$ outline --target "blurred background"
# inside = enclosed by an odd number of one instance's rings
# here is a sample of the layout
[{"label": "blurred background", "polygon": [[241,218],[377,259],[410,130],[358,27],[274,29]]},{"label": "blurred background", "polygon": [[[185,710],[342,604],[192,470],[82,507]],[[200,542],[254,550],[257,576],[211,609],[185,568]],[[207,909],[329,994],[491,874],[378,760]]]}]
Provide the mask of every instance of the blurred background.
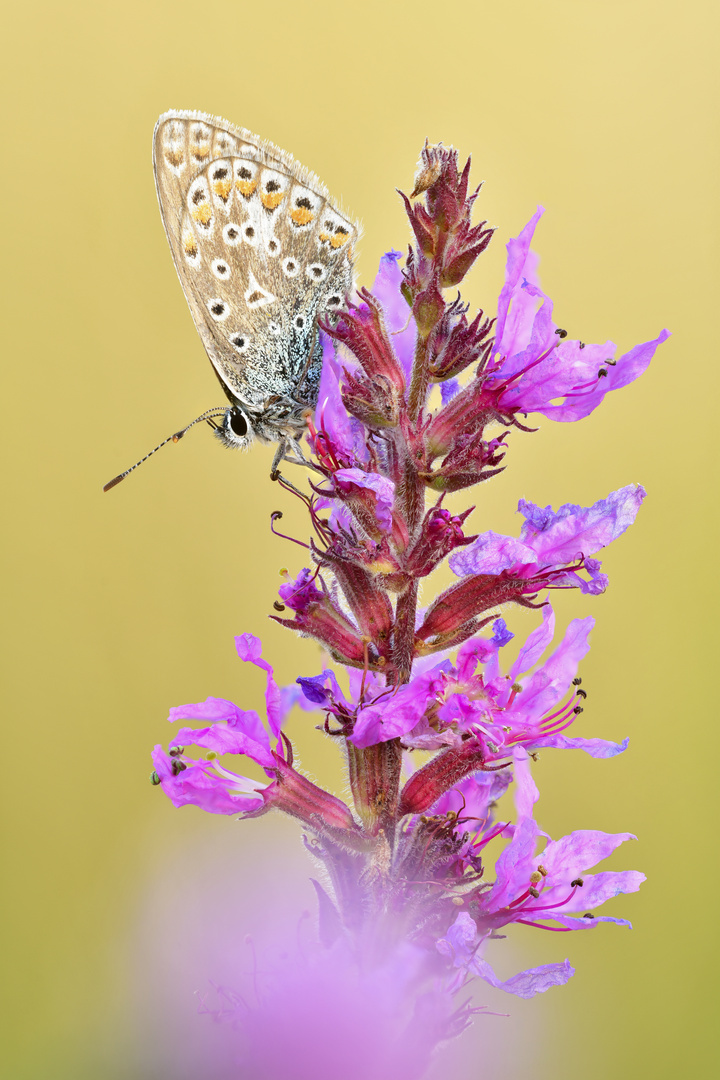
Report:
[{"label": "blurred background", "polygon": [[[216,695],[260,708],[264,681],[236,660],[233,634],[258,633],[281,681],[318,671],[320,651],[267,620],[283,565],[299,570],[302,552],[269,534],[270,511],[283,509],[288,530],[305,531],[291,503],[268,479],[272,447],[234,456],[200,427],[106,496],[102,484],[221,397],[176,278],[158,212],[151,168],[151,135],[157,115],[171,107],[213,112],[273,140],[316,172],[364,225],[358,280],[370,285],[383,250],[406,247],[408,230],[395,187],[409,188],[425,136],[473,155],[474,178],[487,181],[477,207],[498,232],[466,285],[466,299],[494,313],[508,237],[517,235],[540,201],[548,209],[536,235],[542,282],[571,337],[616,341],[621,352],[669,327],[674,333],[645,376],[578,425],[543,423],[537,435],[513,434],[507,472],[475,492],[474,530],[517,531],[516,501],[591,503],[624,484],[642,482],[650,494],[635,526],[605,556],[612,584],[604,597],[561,596],[558,622],[593,613],[598,622],[582,673],[591,697],[577,733],[631,739],[629,753],[605,763],[575,753],[545,754],[537,767],[540,823],[554,836],[579,827],[638,833],[611,865],[647,872],[642,892],[613,903],[636,927],[565,936],[518,928],[498,966],[502,974],[569,956],[578,971],[571,983],[531,1002],[481,995],[512,1018],[485,1018],[451,1052],[437,1075],[509,1079],[530,1068],[537,1079],[715,1076],[716,923],[705,916],[715,901],[719,875],[710,830],[717,825],[714,702],[715,420],[719,370],[709,326],[717,295],[717,5],[706,0],[559,0],[502,2],[226,3],[205,7],[183,0],[40,3],[5,12],[4,321],[4,526],[5,880],[2,888],[4,1075],[15,1080],[161,1080],[210,1075],[194,1059],[196,991],[231,966],[221,941],[250,929],[258,899],[291,922],[314,903],[295,824],[273,817],[246,823],[174,808],[148,781],[151,746],[168,738],[167,707]],[[345,790],[336,750],[302,714],[289,727],[303,763],[323,783]],[[528,633],[538,616],[510,610],[506,618],[517,635]]]}]

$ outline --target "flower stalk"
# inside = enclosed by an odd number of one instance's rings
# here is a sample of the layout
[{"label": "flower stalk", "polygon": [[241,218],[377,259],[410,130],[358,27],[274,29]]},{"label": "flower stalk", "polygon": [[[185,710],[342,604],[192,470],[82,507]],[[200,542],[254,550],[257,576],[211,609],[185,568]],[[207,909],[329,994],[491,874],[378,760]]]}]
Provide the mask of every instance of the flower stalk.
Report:
[{"label": "flower stalk", "polygon": [[[473,975],[506,992],[528,997],[568,980],[570,963],[544,965],[502,980],[483,956],[485,943],[512,922],[563,931],[625,921],[593,914],[605,898],[638,889],[643,876],[632,872],[586,872],[630,835],[579,831],[550,842],[533,817],[538,796],[529,762],[542,749],[579,749],[597,758],[612,758],[628,745],[568,733],[585,708],[578,667],[589,647],[592,618],[575,619],[549,656],[556,628],[549,595],[558,588],[598,596],[609,584],[596,556],[632,525],[646,495],[641,486],[628,484],[588,507],[566,504],[555,510],[519,500],[520,535],[468,532],[472,506],[457,510],[443,500],[505,470],[511,428],[519,440],[537,429],[524,421],[532,414],[567,423],[587,416],[607,395],[641,375],[668,331],[615,359],[615,345],[577,342],[553,322],[553,304],[541,289],[531,243],[542,209],[509,244],[505,280],[493,318],[480,311],[471,318],[456,289],[493,237],[493,229],[471,221],[480,188],[469,192],[470,160],[460,169],[456,151],[425,144],[411,195],[401,194],[414,241],[401,268],[396,251],[385,255],[372,290],[361,288],[332,322],[321,323],[324,363],[317,410],[307,427],[312,474],[307,495],[287,484],[309,513],[308,565],[283,580],[274,621],[318,642],[336,665],[279,689],[257,638],[246,633],[236,640],[240,658],[266,672],[266,720],[220,698],[170,711],[172,721],[191,720],[207,726],[181,728],[166,751],[156,747],[153,780],[177,806],[191,803],[210,812],[251,817],[275,808],[303,822],[308,847],[327,869],[331,891],[318,884],[321,940],[372,965],[407,948],[420,959],[419,987],[432,978],[450,998]],[[293,705],[319,713],[323,730],[343,745],[352,799],[349,805],[296,770],[282,726]],[[519,605],[540,615],[514,661],[506,664],[501,653],[513,638],[505,619]],[[457,580],[419,610],[420,585],[446,559]],[[247,757],[266,772],[267,784],[247,778],[228,763]],[[443,1014],[436,1040],[457,1029],[459,1013]],[[484,862],[491,839],[505,844],[492,869]],[[510,788],[516,804],[497,817],[497,802]],[[204,758],[187,755],[188,745],[202,749]]]}]

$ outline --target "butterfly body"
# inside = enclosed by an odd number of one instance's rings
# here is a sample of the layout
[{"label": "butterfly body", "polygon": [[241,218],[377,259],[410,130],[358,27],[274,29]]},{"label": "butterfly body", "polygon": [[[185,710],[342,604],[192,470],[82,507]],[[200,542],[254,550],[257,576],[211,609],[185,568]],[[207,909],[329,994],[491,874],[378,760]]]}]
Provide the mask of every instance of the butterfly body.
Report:
[{"label": "butterfly body", "polygon": [[227,446],[246,447],[254,436],[264,441],[295,442],[303,432],[306,413],[316,405],[322,362],[317,325],[319,318],[332,318],[352,286],[352,254],[359,227],[338,209],[319,180],[286,153],[245,130],[203,113],[172,111],[160,116],[154,133],[153,162],[161,214],[179,278],[201,339],[231,405],[216,432]]}]

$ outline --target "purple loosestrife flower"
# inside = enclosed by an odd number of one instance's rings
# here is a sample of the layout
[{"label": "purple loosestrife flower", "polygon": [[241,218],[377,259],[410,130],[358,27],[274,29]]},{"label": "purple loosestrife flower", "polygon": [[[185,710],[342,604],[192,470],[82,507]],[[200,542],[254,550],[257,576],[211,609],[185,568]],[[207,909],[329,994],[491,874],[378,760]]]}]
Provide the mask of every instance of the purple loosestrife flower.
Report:
[{"label": "purple loosestrife flower", "polygon": [[[495,882],[479,893],[475,902],[459,915],[445,937],[437,942],[438,950],[466,973],[476,974],[495,987],[522,997],[529,997],[568,980],[575,973],[568,963],[547,965],[524,972],[504,982],[498,979],[488,962],[481,955],[485,944],[493,934],[513,922],[558,931],[593,928],[600,923],[631,926],[626,920],[594,915],[588,908],[596,908],[609,899],[624,893],[637,891],[645,876],[634,871],[587,873],[590,868],[606,858],[622,843],[635,837],[628,833],[610,834],[587,830],[575,832],[558,841],[550,841],[533,820],[533,807],[539,795],[531,777],[526,752],[520,747],[515,753],[517,824],[506,828],[512,838],[495,863]],[[488,839],[480,834],[460,857],[478,866],[480,854]]]},{"label": "purple loosestrife flower", "polygon": [[596,595],[605,591],[608,579],[600,570],[601,562],[591,557],[622,534],[634,520],[646,493],[640,485],[630,485],[587,508],[567,503],[555,513],[550,506],[542,509],[521,499],[518,508],[525,518],[519,539],[489,532],[479,535],[470,546],[450,558],[450,568],[464,580],[443,593],[429,608],[416,635],[418,653],[437,651],[466,639],[483,625],[477,618],[498,604],[512,602],[531,608],[540,590],[578,587],[582,592]]},{"label": "purple loosestrife flower", "polygon": [[[310,479],[302,489],[275,472],[273,478],[307,510],[310,534],[303,568],[285,573],[272,619],[323,646],[330,658],[321,672],[280,691],[253,635],[237,638],[240,657],[266,672],[267,721],[220,698],[172,711],[171,720],[197,720],[207,726],[181,728],[167,753],[156,747],[154,779],[177,806],[191,803],[211,812],[249,816],[279,808],[303,822],[306,845],[325,870],[324,884],[317,883],[320,952],[310,966],[286,968],[272,992],[245,1015],[251,1037],[245,1063],[254,1077],[383,1075],[362,1053],[375,1042],[393,1065],[387,1076],[420,1076],[422,1062],[403,1072],[396,1034],[411,1028],[428,1036],[423,1051],[469,1020],[468,1010],[448,1011],[449,996],[472,975],[525,998],[567,981],[573,971],[566,960],[500,980],[483,954],[487,942],[513,922],[562,933],[607,922],[629,925],[591,912],[611,896],[638,889],[642,874],[588,871],[630,836],[581,831],[552,842],[534,820],[535,789],[527,756],[545,748],[581,749],[595,758],[612,758],[628,745],[567,733],[583,709],[578,665],[588,650],[592,618],[574,619],[551,652],[555,619],[544,590],[572,588],[596,596],[608,586],[596,555],[632,525],[646,493],[638,484],[622,487],[588,508],[568,503],[556,510],[520,500],[520,536],[470,532],[471,507],[458,509],[445,498],[497,475],[506,468],[508,428],[531,432],[517,417],[533,412],[561,421],[579,420],[643,372],[667,332],[615,359],[615,346],[573,342],[553,321],[553,305],[540,288],[531,242],[540,212],[508,246],[506,276],[494,318],[470,311],[455,290],[490,241],[493,229],[471,221],[479,190],[469,189],[469,161],[461,170],[454,150],[425,145],[411,196],[403,196],[414,240],[402,264],[398,251],[384,255],[372,291],[363,288],[318,322],[323,361],[316,411],[308,423]],[[296,766],[282,723],[292,703],[319,712],[346,761],[352,807],[313,783]],[[509,604],[543,611],[512,662],[500,658],[513,636],[502,613]],[[459,580],[419,609],[419,587],[446,560]],[[291,1065],[274,1042],[279,1015],[287,1025],[295,1056]],[[249,759],[266,774],[262,783],[228,767],[232,755]],[[512,823],[495,804],[514,783],[517,816]],[[505,843],[492,871],[484,862],[489,842]],[[308,1043],[327,1014],[321,1055]],[[188,744],[204,749],[204,758],[185,756]]]},{"label": "purple loosestrife flower", "polygon": [[[244,711],[225,699],[209,698],[204,702],[171,709],[169,720],[175,722],[180,719],[213,720],[209,726],[197,729],[184,726],[171,741],[168,754],[158,745],[153,752],[154,781],[160,785],[176,807],[191,804],[212,813],[258,816],[272,807],[282,810],[351,845],[357,842],[355,822],[349,809],[338,799],[314,785],[293,768],[293,756],[289,741],[280,734],[286,712],[281,692],[274,679],[272,667],[262,658],[260,640],[249,633],[236,638],[237,651],[241,659],[265,670],[267,678],[266,695],[267,729],[254,710]],[[217,759],[228,754],[244,756],[261,766],[272,780],[269,784],[258,783],[227,768]],[[207,751],[205,759],[192,759],[185,755],[186,745],[199,746]],[[276,740],[274,749],[270,737]]]},{"label": "purple loosestrife flower", "polygon": [[582,419],[599,406],[608,392],[629,384],[645,371],[659,345],[670,336],[664,329],[656,339],[638,345],[615,361],[616,346],[611,342],[595,345],[567,339],[567,333],[552,322],[553,303],[540,288],[537,273],[538,258],[530,248],[535,229],[544,209],[539,208],[517,238],[509,241],[505,282],[499,297],[495,352],[485,380],[486,389],[496,396],[497,412],[506,418],[521,413],[537,412],[549,418],[564,422]]},{"label": "purple loosestrife flower", "polygon": [[455,664],[447,659],[418,674],[389,698],[380,693],[377,706],[372,700],[358,708],[350,739],[355,745],[364,746],[398,737],[406,748],[436,750],[446,747],[459,748],[473,736],[487,761],[499,760],[518,744],[532,751],[547,747],[564,746],[583,749],[594,757],[613,757],[627,746],[596,739],[571,739],[560,735],[583,710],[580,701],[586,697],[577,677],[578,665],[589,649],[588,636],[595,623],[592,618],[572,621],[559,647],[531,674],[524,674],[538,662],[553,638],[555,620],[551,606],[544,607],[542,625],[532,632],[506,675],[499,665],[499,650],[511,638],[502,619],[496,621],[493,639],[473,638],[460,647]]}]

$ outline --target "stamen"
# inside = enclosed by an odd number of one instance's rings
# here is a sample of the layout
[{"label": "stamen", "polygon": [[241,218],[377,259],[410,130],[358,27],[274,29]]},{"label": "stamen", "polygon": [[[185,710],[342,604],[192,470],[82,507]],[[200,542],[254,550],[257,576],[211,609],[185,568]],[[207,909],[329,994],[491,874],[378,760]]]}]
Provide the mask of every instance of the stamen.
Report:
[{"label": "stamen", "polygon": [[281,533],[274,528],[274,523],[283,517],[283,513],[280,511],[273,511],[271,514],[271,531],[275,535],[290,541],[310,551],[309,545],[285,534]]}]

